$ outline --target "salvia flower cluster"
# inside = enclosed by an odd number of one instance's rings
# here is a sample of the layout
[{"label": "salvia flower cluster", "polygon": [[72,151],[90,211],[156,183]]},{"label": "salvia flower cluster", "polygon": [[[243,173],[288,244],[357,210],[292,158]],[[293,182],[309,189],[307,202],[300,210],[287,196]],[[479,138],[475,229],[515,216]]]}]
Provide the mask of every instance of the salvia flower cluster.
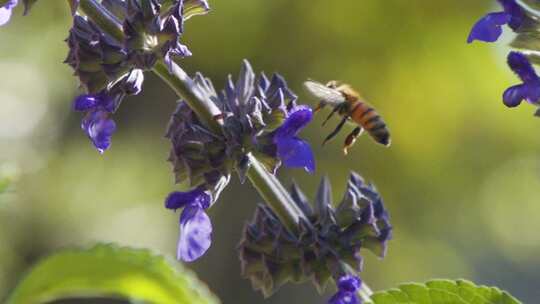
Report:
[{"label": "salvia flower cluster", "polygon": [[[125,0],[104,0],[101,4],[108,10],[122,27],[123,39],[111,36],[86,16],[75,15],[68,39],[69,52],[66,61],[73,69],[86,93],[75,100],[75,110],[87,112],[81,126],[98,150],[102,152],[108,148],[115,128],[110,116],[116,111],[124,96],[140,94],[144,78],[143,71],[151,69],[158,60],[163,60],[166,64],[170,65],[174,57],[183,57],[192,55],[187,48],[178,41],[183,31],[184,21],[194,15],[206,12],[209,8],[206,1],[182,0],[163,8],[158,0],[149,1]],[[91,103],[91,100],[102,100],[97,105],[86,109],[80,107],[80,103]]]},{"label": "salvia flower cluster", "polygon": [[[281,165],[294,168],[302,168],[311,173],[315,172],[315,160],[310,145],[297,135],[312,119],[313,113],[310,107],[297,104],[297,97],[289,88],[284,78],[275,73],[270,79],[263,73],[256,75],[248,61],[244,61],[237,81],[229,76],[223,90],[216,91],[211,81],[199,73],[187,85],[202,105],[214,107],[218,111],[213,118],[218,127],[210,127],[200,119],[187,101],[180,101],[170,120],[166,135],[172,145],[169,157],[177,183],[189,184],[190,191],[174,191],[166,198],[165,207],[172,210],[182,209],[179,217],[180,233],[177,249],[178,259],[188,262],[198,259],[210,248],[212,241],[212,223],[206,211],[214,204],[235,171],[244,183],[254,160],[261,163],[254,172],[279,184],[273,175]],[[385,256],[388,241],[391,237],[392,227],[381,197],[371,184],[366,184],[360,175],[352,173],[348,181],[346,192],[339,204],[333,204],[330,183],[325,177],[321,183],[313,207],[297,185],[293,185],[289,199],[286,191],[274,184],[265,186],[287,198],[280,204],[291,204],[300,219],[294,231],[288,230],[271,208],[265,205],[258,206],[252,222],[246,225],[239,247],[243,275],[250,279],[254,287],[268,296],[288,281],[298,282],[312,280],[321,293],[332,278],[336,282],[337,292],[329,299],[328,304],[358,304],[362,302],[357,296],[363,284],[358,274],[363,268],[361,249],[368,249],[381,258]],[[207,0],[88,0],[92,14],[101,15],[102,19],[81,14],[78,9],[82,0],[68,0],[73,14],[73,25],[66,40],[70,50],[65,62],[72,67],[85,93],[74,99],[73,110],[86,113],[80,125],[100,153],[108,149],[117,126],[112,118],[125,96],[140,94],[144,80],[144,72],[153,69],[158,62],[163,62],[174,76],[179,67],[174,65],[173,58],[192,55],[187,47],[180,43],[185,21],[192,16],[209,12]],[[501,33],[501,25],[508,24],[517,32],[527,23],[527,15],[514,1],[501,1],[504,11],[486,16],[474,27],[469,40],[495,41]],[[538,104],[540,80],[525,55],[516,52],[509,55],[509,65],[524,82],[509,89],[505,95],[506,104],[515,106],[524,99]],[[17,0],[0,0],[0,26],[9,21]],[[22,0],[26,14],[36,0]]]},{"label": "salvia flower cluster", "polygon": [[473,27],[468,38],[468,42],[471,43],[476,40],[486,42],[496,42],[502,34],[504,25],[507,25],[516,35],[511,45],[516,48],[521,49],[521,51],[513,51],[509,53],[507,60],[509,66],[514,73],[519,77],[522,82],[516,85],[509,87],[503,94],[503,102],[508,107],[515,107],[521,104],[524,100],[539,107],[535,115],[540,116],[540,79],[532,66],[531,62],[539,62],[538,52],[540,49],[538,46],[540,24],[538,20],[540,12],[536,12],[530,8],[525,8],[521,4],[514,0],[497,0],[501,7],[502,11],[490,13],[481,18]]},{"label": "salvia flower cluster", "polygon": [[340,203],[336,205],[333,203],[329,181],[325,178],[321,182],[313,207],[297,185],[292,186],[291,195],[298,207],[307,215],[309,222],[300,222],[300,231],[297,235],[287,231],[272,210],[265,205],[259,205],[252,222],[244,228],[244,235],[239,247],[243,275],[250,279],[255,289],[261,290],[265,296],[271,295],[282,285],[288,281],[297,282],[311,280],[321,293],[332,277],[338,282],[346,277],[342,283],[338,283],[339,290],[329,303],[357,303],[352,301],[347,302],[342,299],[354,297],[354,292],[360,285],[360,281],[351,282],[344,270],[343,263],[358,273],[362,270],[362,262],[361,249],[368,249],[381,258],[385,256],[388,241],[391,237],[392,228],[389,221],[389,217],[379,194],[373,186],[365,183],[360,175],[352,173],[349,179],[346,191]]},{"label": "salvia flower cluster", "polygon": [[[210,80],[198,73],[195,78],[195,84],[222,112],[215,119],[220,121],[221,133],[214,133],[203,124],[185,102],[181,101],[171,119],[166,136],[171,142],[172,146],[169,159],[173,166],[173,170],[178,183],[188,181],[191,186],[207,190],[215,201],[227,185],[233,172],[237,172],[242,183],[250,166],[248,154],[254,155],[263,162],[268,170],[274,173],[282,162],[289,167],[300,167],[312,173],[315,169],[314,156],[308,143],[296,136],[312,119],[312,111],[309,107],[296,104],[297,97],[288,87],[286,81],[277,73],[269,80],[263,72],[257,78],[249,62],[244,61],[240,74],[235,83],[230,75],[222,92],[216,92]],[[189,251],[180,247],[192,245],[207,249],[193,242],[185,242],[184,239],[190,237],[182,230],[179,241],[179,252]],[[179,256],[183,260],[191,260],[191,257]],[[205,251],[199,251],[201,256]]]}]

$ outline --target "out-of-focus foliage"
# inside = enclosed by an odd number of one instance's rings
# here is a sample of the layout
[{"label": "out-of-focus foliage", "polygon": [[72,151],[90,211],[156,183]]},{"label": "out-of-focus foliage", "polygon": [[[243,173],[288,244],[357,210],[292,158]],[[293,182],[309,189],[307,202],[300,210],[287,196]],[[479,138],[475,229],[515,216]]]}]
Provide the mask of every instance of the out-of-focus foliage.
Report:
[{"label": "out-of-focus foliage", "polygon": [[107,245],[99,245],[91,249],[85,250],[67,250],[56,253],[46,258],[33,267],[17,287],[8,299],[7,304],[22,304],[43,303],[72,296],[96,297],[101,296],[112,296],[152,303],[169,304],[211,304],[218,303],[217,299],[186,269],[176,269],[162,257],[153,254],[147,250],[137,250]]},{"label": "out-of-focus foliage", "polygon": [[4,177],[5,178],[0,178],[0,194],[1,194],[6,191],[6,190],[8,187],[10,183],[9,184],[9,179]]},{"label": "out-of-focus foliage", "polygon": [[[236,72],[243,57],[249,59],[255,69],[281,73],[303,103],[316,104],[301,87],[307,77],[320,81],[336,79],[350,83],[380,112],[389,126],[394,143],[387,149],[374,144],[368,137],[361,137],[345,158],[340,150],[346,131],[323,148],[320,144],[338,121],[332,119],[326,127],[319,126],[328,112],[324,110],[301,134],[311,142],[317,159],[317,171],[312,177],[300,171],[282,170],[280,178],[288,186],[294,177],[306,193],[314,193],[320,177],[327,173],[334,184],[334,197],[340,199],[349,169],[356,171],[377,185],[393,220],[394,234],[385,260],[367,257],[362,278],[376,291],[409,281],[424,281],[437,277],[464,277],[482,284],[500,286],[528,304],[540,299],[540,248],[536,231],[540,230],[540,135],[540,119],[533,117],[527,104],[514,110],[504,107],[501,95],[504,89],[518,81],[505,65],[505,51],[481,43],[465,44],[471,26],[495,5],[493,0],[467,1],[342,0],[338,1],[244,0],[211,0],[211,14],[186,23],[184,39],[194,56],[178,62],[190,73],[201,70],[220,88],[227,74]],[[103,241],[138,247],[148,247],[174,256],[178,231],[178,215],[162,208],[167,193],[176,189],[166,160],[169,147],[163,135],[176,99],[167,86],[149,74],[142,95],[127,99],[115,117],[119,127],[110,151],[100,157],[80,129],[80,115],[71,111],[71,100],[76,94],[77,83],[68,66],[61,64],[68,52],[63,42],[70,24],[70,11],[65,1],[39,1],[27,17],[21,17],[22,7],[18,7],[9,25],[0,28],[0,71],[10,71],[0,82],[0,164],[8,163],[19,171],[16,186],[0,196],[0,298],[4,297],[34,260],[59,248]],[[244,224],[261,200],[248,183],[240,185],[234,180],[209,212],[214,226],[213,246],[202,260],[190,265],[225,303],[260,303],[263,296],[252,291],[249,281],[241,278],[236,248]],[[320,303],[324,301],[309,284],[298,286],[287,285],[264,303]]]},{"label": "out-of-focus foliage", "polygon": [[495,287],[477,286],[472,282],[461,280],[456,281],[444,280],[433,280],[424,284],[412,283],[399,285],[399,289],[392,289],[375,293],[372,297],[374,304],[396,304],[400,303],[421,304],[515,304],[519,304],[520,302],[504,291],[502,291]]}]

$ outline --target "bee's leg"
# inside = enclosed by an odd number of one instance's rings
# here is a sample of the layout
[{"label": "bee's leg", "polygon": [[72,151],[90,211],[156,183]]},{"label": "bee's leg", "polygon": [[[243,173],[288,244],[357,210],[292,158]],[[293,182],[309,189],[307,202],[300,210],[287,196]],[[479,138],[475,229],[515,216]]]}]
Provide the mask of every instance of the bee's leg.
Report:
[{"label": "bee's leg", "polygon": [[330,140],[337,135],[344,125],[348,118],[348,116],[345,116],[340,122],[337,126],[334,131],[327,136],[324,141],[323,144],[324,145]]},{"label": "bee's leg", "polygon": [[326,106],[326,103],[322,101],[321,101],[313,111],[314,113],[315,114],[319,112],[321,110]]},{"label": "bee's leg", "polygon": [[359,127],[357,127],[348,135],[345,141],[343,149],[344,154],[347,155],[348,153],[348,149],[353,146],[356,140],[363,132],[363,128]]},{"label": "bee's leg", "polygon": [[338,106],[337,105],[327,117],[325,120],[322,124],[323,127],[335,113],[339,111],[340,107]]}]

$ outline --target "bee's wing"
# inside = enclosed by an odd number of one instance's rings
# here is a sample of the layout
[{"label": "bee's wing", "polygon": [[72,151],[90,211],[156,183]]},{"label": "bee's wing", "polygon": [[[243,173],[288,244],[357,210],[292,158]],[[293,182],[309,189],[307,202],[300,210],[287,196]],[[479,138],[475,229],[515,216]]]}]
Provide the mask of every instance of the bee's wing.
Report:
[{"label": "bee's wing", "polygon": [[342,103],[346,101],[345,97],[338,91],[334,89],[328,87],[318,82],[308,80],[308,81],[304,82],[305,87],[312,95],[321,100],[325,103],[331,104],[335,104]]}]

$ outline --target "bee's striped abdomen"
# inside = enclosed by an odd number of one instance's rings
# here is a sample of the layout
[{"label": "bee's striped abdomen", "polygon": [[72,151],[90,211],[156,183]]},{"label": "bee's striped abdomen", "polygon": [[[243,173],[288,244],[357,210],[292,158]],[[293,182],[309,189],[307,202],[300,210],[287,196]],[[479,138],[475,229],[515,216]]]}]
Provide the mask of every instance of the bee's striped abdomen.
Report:
[{"label": "bee's striped abdomen", "polygon": [[353,121],[354,121],[366,130],[367,133],[377,142],[386,146],[390,145],[390,134],[385,122],[383,120],[381,116],[371,107],[364,102],[358,101],[351,112],[351,117]]}]

